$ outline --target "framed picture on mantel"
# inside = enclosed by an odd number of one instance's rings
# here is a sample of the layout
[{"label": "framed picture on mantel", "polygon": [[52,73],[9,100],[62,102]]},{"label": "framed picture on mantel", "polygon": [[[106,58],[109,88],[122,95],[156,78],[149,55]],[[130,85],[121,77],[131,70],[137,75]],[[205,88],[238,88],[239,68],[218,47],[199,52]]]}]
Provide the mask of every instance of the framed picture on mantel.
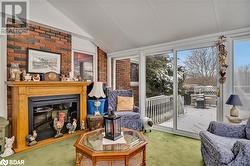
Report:
[{"label": "framed picture on mantel", "polygon": [[61,68],[61,54],[59,53],[50,52],[33,49],[28,49],[28,67],[27,71],[30,73],[43,73],[54,72],[58,74],[60,74]]}]

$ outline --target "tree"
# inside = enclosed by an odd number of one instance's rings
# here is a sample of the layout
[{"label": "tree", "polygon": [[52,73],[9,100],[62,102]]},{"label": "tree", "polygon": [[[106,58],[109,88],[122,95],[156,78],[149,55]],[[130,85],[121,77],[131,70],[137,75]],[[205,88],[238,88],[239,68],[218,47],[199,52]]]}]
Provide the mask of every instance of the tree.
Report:
[{"label": "tree", "polygon": [[[173,95],[173,66],[172,61],[173,63],[173,58],[169,56],[165,55],[157,55],[153,56],[148,56],[146,59],[146,89],[147,97],[149,97],[161,95]],[[183,82],[184,78],[183,71],[182,67],[178,67],[178,79],[179,87],[182,87]]]},{"label": "tree", "polygon": [[188,79],[192,79],[194,84],[205,85],[216,85],[216,72],[217,64],[216,51],[216,47],[210,47],[206,48],[203,48],[195,49],[191,51],[191,55],[188,56],[184,62],[185,67],[185,71]]}]

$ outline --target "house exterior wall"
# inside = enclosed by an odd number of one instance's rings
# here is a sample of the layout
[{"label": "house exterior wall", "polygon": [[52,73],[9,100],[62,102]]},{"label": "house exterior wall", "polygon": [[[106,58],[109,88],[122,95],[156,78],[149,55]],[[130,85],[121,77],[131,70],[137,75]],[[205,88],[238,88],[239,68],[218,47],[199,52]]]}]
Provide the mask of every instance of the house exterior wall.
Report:
[{"label": "house exterior wall", "polygon": [[131,63],[129,58],[125,59],[119,60],[116,60],[116,89],[121,90],[133,90],[134,100],[135,105],[138,106],[139,106],[139,86],[131,86],[131,76],[130,78],[131,70]]}]

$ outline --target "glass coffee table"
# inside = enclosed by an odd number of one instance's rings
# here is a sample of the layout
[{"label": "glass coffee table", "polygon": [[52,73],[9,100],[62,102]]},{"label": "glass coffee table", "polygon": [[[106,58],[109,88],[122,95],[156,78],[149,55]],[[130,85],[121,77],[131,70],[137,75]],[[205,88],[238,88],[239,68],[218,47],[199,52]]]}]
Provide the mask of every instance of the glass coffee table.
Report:
[{"label": "glass coffee table", "polygon": [[144,138],[143,134],[137,131],[129,129],[123,129],[123,137],[115,141],[111,141],[104,138],[104,129],[97,129],[99,130],[92,131],[81,135],[75,144],[76,152],[76,165],[79,166],[142,166],[146,165],[146,146],[147,142]]}]

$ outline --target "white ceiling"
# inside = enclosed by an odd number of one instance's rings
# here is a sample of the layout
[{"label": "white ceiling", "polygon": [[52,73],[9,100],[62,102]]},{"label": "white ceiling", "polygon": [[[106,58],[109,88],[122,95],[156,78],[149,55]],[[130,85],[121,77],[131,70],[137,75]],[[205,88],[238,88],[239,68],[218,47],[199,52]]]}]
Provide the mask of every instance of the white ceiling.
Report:
[{"label": "white ceiling", "polygon": [[242,28],[246,27],[250,27],[250,0],[48,0],[51,4],[62,12],[80,27],[89,33],[101,47],[109,53],[118,51],[167,42],[203,35]]}]

